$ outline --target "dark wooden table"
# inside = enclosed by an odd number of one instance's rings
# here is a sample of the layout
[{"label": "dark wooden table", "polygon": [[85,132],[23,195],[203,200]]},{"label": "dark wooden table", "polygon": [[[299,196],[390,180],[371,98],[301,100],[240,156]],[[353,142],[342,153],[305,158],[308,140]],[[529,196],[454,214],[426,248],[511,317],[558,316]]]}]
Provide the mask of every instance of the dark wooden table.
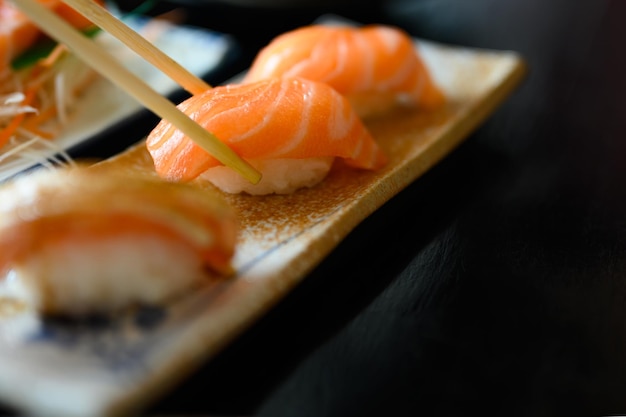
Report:
[{"label": "dark wooden table", "polygon": [[308,22],[328,11],[365,22],[391,23],[403,27],[416,36],[457,45],[518,51],[526,58],[530,71],[520,89],[455,152],[362,223],[299,287],[241,337],[145,413],[149,415],[248,416],[447,416],[486,415],[533,416],[626,414],[626,117],[626,2],[618,0],[408,0],[321,9],[254,9],[195,2],[191,22],[234,34],[243,46],[240,57],[222,78],[245,68],[255,51],[276,34]]},{"label": "dark wooden table", "polygon": [[[364,222],[283,302],[241,338],[149,411],[169,414],[301,416],[426,415],[583,415],[626,414],[626,39],[626,2],[605,0],[436,0],[408,0],[332,11],[366,22],[383,22],[401,26],[417,36],[451,44],[518,51],[526,58],[530,71],[523,85],[496,114],[453,154]],[[258,11],[229,14],[227,19],[217,19],[214,13],[227,15],[228,8],[206,8],[206,20],[236,33],[254,50],[267,37],[316,17],[313,10]],[[255,29],[257,35],[248,39],[243,28]]]}]

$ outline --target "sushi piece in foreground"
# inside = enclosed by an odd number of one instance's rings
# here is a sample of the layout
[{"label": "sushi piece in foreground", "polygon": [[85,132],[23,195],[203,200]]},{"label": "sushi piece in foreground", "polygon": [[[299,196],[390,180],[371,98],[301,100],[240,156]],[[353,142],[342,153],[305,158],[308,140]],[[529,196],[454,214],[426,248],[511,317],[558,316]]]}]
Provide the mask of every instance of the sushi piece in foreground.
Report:
[{"label": "sushi piece in foreground", "polygon": [[167,121],[162,120],[149,135],[146,143],[159,175],[171,181],[189,181],[201,176],[225,191],[231,193],[246,192],[251,194],[290,193],[302,187],[311,187],[324,179],[336,157],[341,158],[352,167],[373,170],[385,165],[386,157],[346,99],[327,85],[304,79],[272,78],[252,83],[217,87],[190,98],[179,105],[180,109],[226,144],[263,174],[260,184],[253,185],[220,163]]},{"label": "sushi piece in foreground", "polygon": [[237,226],[232,211],[214,195],[191,185],[170,183],[156,179],[102,175],[83,168],[66,168],[55,170],[41,170],[18,178],[0,188],[0,280],[5,293],[44,313],[74,315],[112,312],[140,304],[161,304],[195,288],[199,288],[232,273],[230,261],[235,249]]},{"label": "sushi piece in foreground", "polygon": [[384,112],[401,104],[427,109],[434,109],[445,103],[445,97],[433,81],[410,36],[398,28],[381,25],[371,25],[362,27],[342,26],[310,25],[279,35],[259,52],[243,82],[253,82],[266,78],[280,76],[305,78],[326,83],[348,98],[360,116],[365,117]]}]

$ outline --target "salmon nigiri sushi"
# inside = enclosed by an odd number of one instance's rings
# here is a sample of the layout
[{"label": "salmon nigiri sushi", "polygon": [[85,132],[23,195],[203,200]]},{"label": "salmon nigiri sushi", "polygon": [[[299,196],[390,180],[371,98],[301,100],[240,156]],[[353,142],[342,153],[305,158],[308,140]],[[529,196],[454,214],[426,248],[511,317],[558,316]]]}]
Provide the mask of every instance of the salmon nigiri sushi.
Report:
[{"label": "salmon nigiri sushi", "polygon": [[226,277],[233,272],[230,263],[235,247],[237,225],[235,217],[228,206],[206,191],[188,184],[176,184],[156,179],[103,174],[84,168],[60,168],[56,170],[42,169],[4,184],[0,191],[0,288],[4,296],[12,297],[45,314],[72,316],[113,312],[136,305],[152,305],[166,303],[178,296]]},{"label": "salmon nigiri sushi", "polygon": [[348,98],[361,117],[365,117],[380,113],[394,107],[399,103],[429,109],[437,108],[445,102],[444,96],[435,83],[409,35],[397,28],[383,25],[371,25],[362,27],[344,26],[310,25],[281,34],[261,50],[244,78],[243,82],[253,82],[265,78],[279,76],[300,77],[326,83]]},{"label": "salmon nigiri sushi", "polygon": [[161,121],[147,137],[146,145],[153,159],[157,173],[168,180],[189,181],[199,177],[207,179],[224,191],[231,193],[247,192],[251,194],[290,193],[302,187],[310,187],[318,183],[327,175],[335,158],[342,158],[349,166],[369,170],[381,168],[386,162],[386,157],[346,99],[329,86],[305,79],[271,78],[252,83],[220,86],[194,96],[178,105],[181,110],[225,143],[239,155],[262,173],[263,177],[257,185],[251,184],[229,168],[224,166],[166,120]]}]

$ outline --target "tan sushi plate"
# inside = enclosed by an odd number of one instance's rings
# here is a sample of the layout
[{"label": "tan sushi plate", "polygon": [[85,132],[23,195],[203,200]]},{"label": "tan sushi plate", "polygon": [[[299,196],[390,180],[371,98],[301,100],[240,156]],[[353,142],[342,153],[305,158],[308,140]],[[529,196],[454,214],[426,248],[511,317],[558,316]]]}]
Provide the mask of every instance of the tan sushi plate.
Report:
[{"label": "tan sushi plate", "polygon": [[[214,288],[188,296],[165,309],[162,321],[149,328],[134,329],[131,318],[124,317],[106,329],[44,327],[47,332],[45,337],[7,337],[8,323],[0,323],[0,401],[29,413],[71,416],[127,415],[143,408],[225,347],[300,283],[358,224],[451,152],[511,94],[523,79],[526,69],[523,59],[515,52],[481,50],[415,41],[438,85],[442,87],[448,99],[447,107],[433,112],[403,110],[370,120],[366,124],[389,157],[391,162],[379,172],[367,172],[337,166],[319,186],[282,196],[225,195],[206,184],[195,183],[231,203],[240,217],[241,229],[234,264],[238,272],[235,277]],[[153,172],[150,157],[141,143],[121,154],[96,165],[91,169],[143,174]],[[108,342],[109,350],[95,349],[103,340]]]}]

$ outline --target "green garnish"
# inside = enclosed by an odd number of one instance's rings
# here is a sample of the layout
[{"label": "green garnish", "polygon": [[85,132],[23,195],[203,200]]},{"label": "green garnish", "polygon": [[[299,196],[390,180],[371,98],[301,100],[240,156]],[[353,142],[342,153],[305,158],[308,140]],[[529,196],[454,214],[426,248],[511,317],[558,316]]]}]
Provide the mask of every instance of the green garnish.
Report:
[{"label": "green garnish", "polygon": [[11,64],[11,68],[16,71],[29,67],[33,65],[39,60],[45,58],[53,50],[56,45],[56,42],[49,40],[45,40],[36,44],[12,60]]},{"label": "green garnish", "polygon": [[133,15],[145,15],[149,14],[150,11],[153,10],[160,0],[146,0],[138,5],[138,6],[131,10],[126,13],[126,16]]},{"label": "green garnish", "polygon": [[[37,43],[12,60],[11,64],[11,68],[16,71],[30,67],[40,60],[48,56],[57,45],[56,41],[47,38]],[[91,27],[82,31],[87,37],[93,37],[100,32],[100,28],[96,27]]]},{"label": "green garnish", "polygon": [[[13,59],[11,63],[11,68],[15,71],[27,68],[33,65],[40,60],[48,56],[56,46],[57,42],[51,39],[45,39],[44,41],[38,42],[27,50]],[[161,0],[148,0],[141,3],[135,8],[127,13],[127,15],[136,15],[147,14]],[[102,30],[99,28],[94,26],[81,31],[88,37],[94,37]]]}]

